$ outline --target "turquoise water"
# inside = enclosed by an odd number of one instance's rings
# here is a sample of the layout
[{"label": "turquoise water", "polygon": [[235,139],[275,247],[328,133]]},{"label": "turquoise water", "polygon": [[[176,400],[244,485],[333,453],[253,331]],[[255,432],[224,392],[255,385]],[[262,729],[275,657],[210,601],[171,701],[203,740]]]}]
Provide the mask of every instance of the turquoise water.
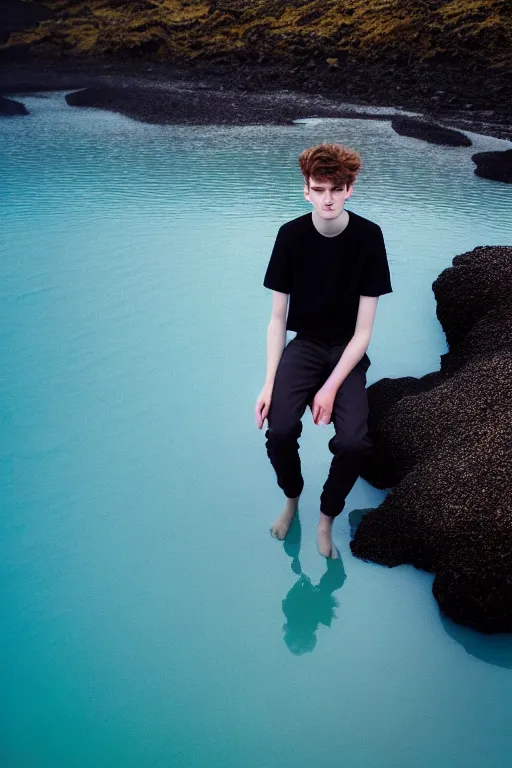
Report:
[{"label": "turquoise water", "polygon": [[[252,412],[265,375],[265,336],[271,298],[261,283],[278,224],[307,210],[295,164],[300,149],[323,140],[341,140],[361,150],[365,166],[349,208],[380,222],[386,236],[395,293],[381,300],[370,355],[369,383],[386,376],[419,375],[436,368],[445,343],[436,319],[431,283],[455,255],[482,244],[512,244],[511,187],[476,178],[470,158],[473,151],[507,147],[506,142],[475,135],[473,149],[440,148],[395,135],[386,121],[312,120],[286,127],[196,128],[144,125],[110,113],[68,109],[61,94],[25,98],[31,117],[0,122],[2,236],[0,243],[2,433],[0,475],[3,504],[2,565],[2,671],[6,710],[1,725],[2,765],[11,768],[159,767],[282,768],[499,768],[511,761],[512,638],[486,638],[442,620],[430,592],[432,576],[404,566],[390,571],[352,558],[348,515],[337,520],[334,534],[344,562],[328,569],[314,548],[317,505],[330,459],[327,443],[331,428],[316,428],[307,414],[302,441],[305,482],[300,524],[286,548],[269,537],[267,529],[282,503]],[[384,495],[360,479],[348,499],[347,510],[379,505]]]}]

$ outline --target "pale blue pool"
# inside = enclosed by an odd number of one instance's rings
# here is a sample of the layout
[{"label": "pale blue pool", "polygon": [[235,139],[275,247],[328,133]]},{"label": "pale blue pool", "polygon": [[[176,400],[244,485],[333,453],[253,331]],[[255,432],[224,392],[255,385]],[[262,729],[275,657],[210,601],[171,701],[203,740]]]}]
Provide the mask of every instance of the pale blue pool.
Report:
[{"label": "pale blue pool", "polygon": [[[476,178],[470,156],[476,151],[510,146],[505,142],[475,135],[473,148],[444,148],[397,136],[386,121],[312,120],[286,127],[198,128],[147,125],[101,111],[70,109],[61,94],[22,97],[32,115],[0,122],[2,236],[0,242],[2,440],[1,444],[3,659],[2,767],[22,768],[506,768],[511,760],[512,637],[485,638],[441,620],[430,590],[432,576],[407,567],[388,570],[351,557],[347,514],[338,519],[334,532],[344,565],[322,579],[326,568],[314,545],[318,500],[330,459],[327,443],[330,432],[305,419],[302,452],[306,485],[302,502],[299,564],[297,530],[287,550],[268,536],[268,528],[282,501],[253,418],[254,402],[263,383],[270,296],[261,283],[278,225],[307,210],[295,158],[304,147],[323,140],[342,141],[361,150],[365,166],[349,208],[379,222],[386,237],[395,292],[381,300],[371,349],[370,383],[384,376],[420,375],[437,368],[445,341],[436,318],[431,283],[455,255],[483,244],[512,244],[512,187]],[[360,479],[349,498],[346,510],[378,505],[384,495]]]}]

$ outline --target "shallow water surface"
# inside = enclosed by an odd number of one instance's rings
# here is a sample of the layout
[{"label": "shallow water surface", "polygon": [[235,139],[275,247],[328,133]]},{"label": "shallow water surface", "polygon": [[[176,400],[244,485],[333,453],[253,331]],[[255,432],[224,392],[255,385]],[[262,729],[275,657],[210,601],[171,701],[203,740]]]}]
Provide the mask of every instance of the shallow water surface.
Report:
[{"label": "shallow water surface", "polygon": [[334,530],[343,561],[327,566],[315,550],[315,517],[330,457],[327,445],[332,427],[316,428],[306,414],[302,442],[305,482],[300,521],[285,547],[269,538],[268,526],[283,503],[253,419],[254,402],[263,383],[270,295],[261,284],[277,227],[307,210],[295,161],[302,148],[323,140],[342,141],[361,150],[365,165],[349,207],[383,226],[395,292],[380,301],[370,355],[369,383],[386,376],[419,375],[437,368],[445,346],[430,285],[455,255],[479,245],[512,243],[511,187],[476,178],[470,157],[474,151],[507,147],[506,142],[475,135],[473,148],[444,148],[397,136],[386,121],[308,120],[287,127],[195,128],[147,125],[101,111],[67,108],[62,94],[24,97],[31,116],[0,122],[2,250],[0,266],[3,432],[0,467],[4,513],[2,576],[4,627],[2,635],[3,683],[8,709],[2,723],[3,765],[15,768],[120,767],[327,768],[498,768],[511,762],[509,702],[512,694],[512,641],[509,637],[484,638],[442,619],[430,592],[432,576],[407,567],[390,570],[356,560],[349,552],[349,511],[378,505],[384,495],[359,479]]}]

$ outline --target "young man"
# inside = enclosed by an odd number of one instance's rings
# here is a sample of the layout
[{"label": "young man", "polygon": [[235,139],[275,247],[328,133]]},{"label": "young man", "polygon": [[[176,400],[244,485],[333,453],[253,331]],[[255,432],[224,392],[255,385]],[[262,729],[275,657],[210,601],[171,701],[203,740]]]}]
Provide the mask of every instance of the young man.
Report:
[{"label": "young man", "polygon": [[[279,229],[263,283],[273,291],[273,306],[267,337],[267,373],[264,386],[255,406],[256,423],[260,430],[267,418],[266,449],[286,499],[284,510],[269,530],[274,537],[284,540],[296,512],[303,483],[298,447],[302,426],[301,420],[307,405],[311,407],[314,423],[326,425],[334,421],[335,435],[329,442],[329,449],[334,455],[321,496],[318,530],[318,549],[324,557],[335,558],[339,555],[332,541],[332,521],[343,509],[346,497],[356,481],[363,461],[372,448],[367,432],[368,405],[366,391],[366,372],[370,364],[366,351],[371,339],[378,297],[392,291],[385,247],[380,226],[344,208],[345,201],[352,195],[354,181],[362,163],[358,153],[338,144],[322,144],[303,151],[298,161],[304,180],[304,196],[313,205],[313,211],[283,224]],[[286,346],[286,330],[297,331],[296,337]]]}]

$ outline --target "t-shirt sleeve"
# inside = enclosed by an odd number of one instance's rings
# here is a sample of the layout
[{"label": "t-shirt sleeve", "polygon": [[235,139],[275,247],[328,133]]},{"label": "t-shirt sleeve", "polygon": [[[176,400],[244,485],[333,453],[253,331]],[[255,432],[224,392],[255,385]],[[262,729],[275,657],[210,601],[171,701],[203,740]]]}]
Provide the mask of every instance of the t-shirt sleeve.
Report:
[{"label": "t-shirt sleeve", "polygon": [[371,296],[375,297],[392,292],[390,273],[383,235],[379,226],[376,230],[370,237],[366,248],[365,263],[360,283],[359,294],[363,296]]},{"label": "t-shirt sleeve", "polygon": [[266,288],[288,294],[291,292],[292,284],[292,261],[289,247],[286,245],[285,238],[282,228],[280,228],[277,235],[266,272],[263,283]]}]

